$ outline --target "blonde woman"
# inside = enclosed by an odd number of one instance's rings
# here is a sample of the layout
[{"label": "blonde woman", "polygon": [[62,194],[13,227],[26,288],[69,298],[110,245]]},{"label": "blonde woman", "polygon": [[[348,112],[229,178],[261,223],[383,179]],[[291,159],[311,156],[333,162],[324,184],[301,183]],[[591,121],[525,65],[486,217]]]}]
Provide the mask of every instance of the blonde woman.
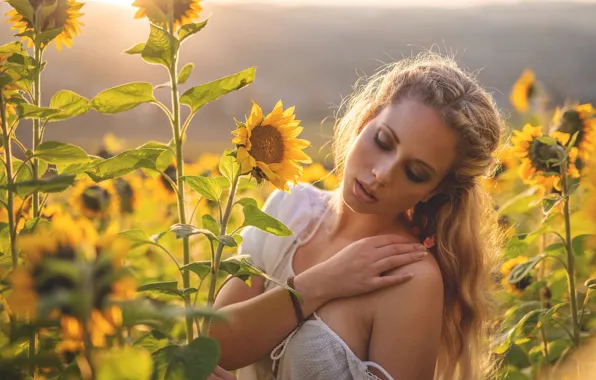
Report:
[{"label": "blonde woman", "polygon": [[221,367],[211,378],[224,379],[231,375],[221,369],[236,370],[240,380],[289,379],[297,380],[392,379],[401,380],[480,379],[486,376],[486,324],[492,304],[492,264],[498,249],[497,226],[490,202],[477,180],[493,166],[493,153],[499,143],[503,123],[490,95],[449,59],[430,54],[392,64],[368,80],[347,102],[344,115],[337,121],[334,138],[334,156],[341,179],[339,190],[328,192],[301,183],[289,193],[276,192],[267,200],[264,210],[287,224],[296,233],[291,238],[274,237],[253,228],[245,230],[241,251],[272,276],[290,282],[300,293],[305,303],[297,304],[288,291],[255,277],[251,288],[237,278],[227,283],[216,300],[216,307],[228,313],[229,321],[213,323],[210,334],[221,343]]}]

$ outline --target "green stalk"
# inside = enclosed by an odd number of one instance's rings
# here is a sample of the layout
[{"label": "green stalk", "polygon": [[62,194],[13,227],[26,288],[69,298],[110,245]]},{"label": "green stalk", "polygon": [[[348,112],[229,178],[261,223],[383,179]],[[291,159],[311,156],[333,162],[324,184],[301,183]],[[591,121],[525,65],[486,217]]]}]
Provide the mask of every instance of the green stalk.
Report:
[{"label": "green stalk", "polygon": [[[11,143],[6,120],[6,105],[3,94],[0,88],[0,112],[3,142],[5,156],[7,183],[9,186],[13,183],[12,172],[12,154]],[[17,267],[18,263],[18,258],[14,235],[15,237],[14,200],[14,196],[13,192],[9,187],[8,191],[7,208],[9,227],[9,234],[13,269]]]},{"label": "green stalk", "polygon": [[[36,65],[34,71],[34,97],[33,102],[37,107],[41,107],[41,68],[43,56],[43,49],[35,44],[34,49],[34,56],[36,61]],[[33,120],[33,151],[36,151],[38,146],[41,144],[41,121],[38,117]],[[40,203],[39,192],[35,191],[32,196],[33,212],[33,217],[36,218],[40,216]],[[32,161],[33,165],[33,179],[35,180],[39,179],[39,160],[35,157]]]},{"label": "green stalk", "polygon": [[[540,334],[542,342],[543,348],[543,353],[546,358],[549,354],[548,347],[548,340],[546,332],[546,327],[542,323],[540,330]],[[538,274],[538,281],[543,280],[545,276],[546,264],[546,260],[542,260]],[[547,302],[546,298],[545,289],[540,289],[540,298],[541,306],[543,309],[547,307]],[[540,242],[540,252],[544,253],[545,244],[546,236],[542,234]]]},{"label": "green stalk", "polygon": [[576,292],[574,260],[575,261],[572,247],[569,205],[568,185],[567,166],[567,159],[565,159],[561,171],[562,182],[564,201],[563,206],[564,210],[565,230],[565,242],[567,254],[567,266],[568,288],[570,300],[570,305],[573,324],[573,341],[575,346],[579,348],[580,342],[578,312]]},{"label": "green stalk", "polygon": [[[172,57],[172,64],[169,70],[172,90],[172,100],[173,116],[172,121],[174,136],[176,156],[177,182],[178,191],[177,196],[177,202],[179,218],[179,223],[186,224],[187,222],[185,206],[185,189],[183,180],[184,172],[183,149],[183,137],[181,132],[180,113],[177,66],[178,62],[178,52],[174,51]],[[186,322],[187,342],[190,344],[194,338],[193,321],[192,315],[186,315]],[[183,264],[186,265],[190,263],[190,247],[189,238],[185,237],[182,242],[183,246]],[[183,288],[190,288],[190,271],[182,271]],[[185,297],[185,307],[187,312],[192,308],[191,304],[190,297]],[[173,33],[173,26],[170,22],[170,32]]]},{"label": "green stalk", "polygon": [[[208,306],[212,306],[215,299],[215,295],[216,285],[222,253],[223,253],[224,245],[222,242],[218,241],[215,257],[211,264],[210,279],[208,297]],[[228,221],[234,204],[234,199],[240,175],[236,175],[233,179],[231,188],[228,197],[226,206],[220,225],[220,236],[225,235],[226,233]],[[206,316],[204,322],[202,331],[202,335],[207,336],[208,334],[211,320],[210,316]]]}]

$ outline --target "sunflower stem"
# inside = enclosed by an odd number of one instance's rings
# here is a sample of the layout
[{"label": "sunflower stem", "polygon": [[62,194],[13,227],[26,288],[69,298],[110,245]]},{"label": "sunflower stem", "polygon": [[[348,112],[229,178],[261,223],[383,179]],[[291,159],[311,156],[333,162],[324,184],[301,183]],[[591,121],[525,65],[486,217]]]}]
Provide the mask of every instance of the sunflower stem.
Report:
[{"label": "sunflower stem", "polygon": [[14,270],[18,264],[18,258],[14,236],[15,227],[14,208],[14,196],[13,192],[10,188],[13,182],[12,177],[12,153],[10,137],[8,133],[6,118],[6,103],[2,92],[0,89],[0,112],[3,142],[6,167],[7,185],[9,186],[7,194],[7,201],[6,205],[8,217],[10,244],[13,268]]},{"label": "sunflower stem", "polygon": [[[546,328],[543,324],[540,328],[540,334],[542,342],[543,348],[543,353],[546,358],[549,354],[548,345],[548,338],[546,332]],[[542,260],[540,264],[540,268],[538,272],[538,281],[543,280],[545,276],[546,266],[546,260]],[[546,294],[545,289],[540,289],[539,293],[541,305],[542,308],[547,308],[548,301],[546,298]],[[544,248],[546,244],[546,236],[542,234],[540,241],[540,252],[544,253]]]},{"label": "sunflower stem", "polygon": [[[212,260],[211,267],[209,290],[207,302],[209,307],[213,305],[215,298],[215,293],[217,280],[221,258],[223,252],[224,246],[223,242],[218,241],[214,260]],[[240,175],[236,174],[234,178],[229,192],[226,207],[220,225],[220,236],[225,235],[226,233],[228,221],[234,204],[234,199]],[[205,317],[202,331],[202,335],[207,336],[210,328],[211,316]]]},{"label": "sunflower stem", "polygon": [[570,197],[568,193],[569,188],[567,172],[568,159],[566,156],[560,170],[562,181],[562,186],[564,201],[563,207],[564,211],[565,229],[565,243],[567,254],[567,268],[568,287],[570,302],[571,313],[573,324],[573,342],[576,347],[579,347],[580,343],[580,339],[578,313],[575,278],[575,261],[572,247],[571,232],[571,227],[569,205]]},{"label": "sunflower stem", "polygon": [[[36,107],[41,107],[41,68],[43,56],[43,49],[36,44],[35,43],[34,50],[35,63],[34,74],[34,78],[33,82],[34,86],[34,98],[33,100]],[[41,121],[38,117],[33,120],[33,148],[34,153],[41,142]],[[33,210],[33,217],[40,217],[40,207],[39,192],[35,191],[33,194],[32,204]],[[32,160],[33,164],[33,180],[39,179],[39,160],[35,158]]]},{"label": "sunflower stem", "polygon": [[[181,133],[180,116],[180,110],[177,67],[178,61],[178,51],[172,51],[172,63],[169,71],[172,88],[172,123],[174,135],[176,159],[177,183],[177,202],[179,218],[179,223],[186,224],[187,222],[185,206],[185,189],[183,180],[184,172],[183,149],[183,134]],[[187,343],[190,344],[194,338],[193,319],[189,312],[192,307],[189,297],[185,297],[185,308],[187,312],[186,319],[186,323]],[[182,238],[183,250],[183,264],[187,266],[190,262],[190,246],[189,237]],[[183,288],[190,288],[190,271],[186,270],[182,272]],[[170,31],[173,35],[173,25],[170,24]]]}]

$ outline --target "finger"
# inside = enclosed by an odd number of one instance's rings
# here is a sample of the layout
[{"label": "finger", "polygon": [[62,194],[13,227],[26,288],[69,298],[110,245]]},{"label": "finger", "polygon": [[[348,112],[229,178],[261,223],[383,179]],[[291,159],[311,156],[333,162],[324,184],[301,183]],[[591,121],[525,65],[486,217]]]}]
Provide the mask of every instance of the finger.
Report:
[{"label": "finger", "polygon": [[380,260],[390,256],[401,255],[408,253],[426,252],[427,250],[422,244],[416,243],[399,243],[395,244],[392,244],[381,247],[376,250],[374,257],[376,260]]},{"label": "finger", "polygon": [[389,256],[379,260],[372,264],[372,269],[377,273],[381,273],[416,262],[421,260],[429,254],[426,252],[420,251],[418,252],[413,252],[405,254]]},{"label": "finger", "polygon": [[388,234],[382,235],[374,236],[362,239],[371,244],[375,247],[380,247],[392,244],[403,243],[412,243],[412,239],[408,237],[400,235],[394,234]]},{"label": "finger", "polygon": [[376,277],[373,281],[373,286],[375,290],[387,287],[389,286],[402,284],[412,279],[414,275],[413,273],[406,273],[404,274],[397,274],[393,275]]},{"label": "finger", "polygon": [[223,380],[220,376],[212,374],[206,379],[209,380]]},{"label": "finger", "polygon": [[236,376],[231,373],[227,371],[219,366],[217,366],[215,370],[214,369],[213,374],[218,376],[218,379],[225,380],[236,380]]}]

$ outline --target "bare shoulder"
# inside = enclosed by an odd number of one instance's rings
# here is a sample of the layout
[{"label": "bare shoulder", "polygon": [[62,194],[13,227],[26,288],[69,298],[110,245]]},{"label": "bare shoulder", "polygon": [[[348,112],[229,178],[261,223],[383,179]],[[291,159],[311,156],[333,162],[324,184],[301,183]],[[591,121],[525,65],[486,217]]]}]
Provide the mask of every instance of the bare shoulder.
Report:
[{"label": "bare shoulder", "polygon": [[397,268],[387,273],[387,275],[391,275],[407,273],[414,273],[413,278],[405,283],[385,288],[375,292],[375,297],[377,309],[394,308],[396,303],[414,301],[421,306],[442,305],[443,301],[443,278],[438,264],[432,255],[430,255],[423,260],[401,267]]}]

